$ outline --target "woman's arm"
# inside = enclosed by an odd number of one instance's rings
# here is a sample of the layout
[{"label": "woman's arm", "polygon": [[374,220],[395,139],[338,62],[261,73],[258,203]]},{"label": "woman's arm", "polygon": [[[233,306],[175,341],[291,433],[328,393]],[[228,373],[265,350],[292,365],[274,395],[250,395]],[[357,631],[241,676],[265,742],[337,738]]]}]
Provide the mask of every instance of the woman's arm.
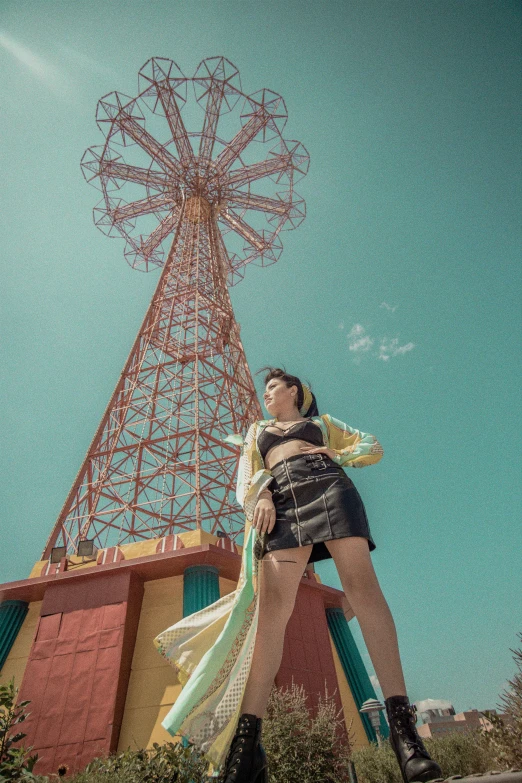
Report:
[{"label": "woman's arm", "polygon": [[325,417],[329,436],[329,447],[335,451],[334,461],[343,467],[362,467],[377,463],[383,456],[383,448],[375,436],[358,430],[327,414]]}]

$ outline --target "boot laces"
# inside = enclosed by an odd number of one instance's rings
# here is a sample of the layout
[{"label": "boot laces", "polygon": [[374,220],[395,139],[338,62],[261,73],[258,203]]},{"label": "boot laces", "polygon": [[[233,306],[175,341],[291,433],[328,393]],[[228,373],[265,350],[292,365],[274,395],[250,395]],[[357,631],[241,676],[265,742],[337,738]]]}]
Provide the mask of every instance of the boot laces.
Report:
[{"label": "boot laces", "polygon": [[245,726],[240,725],[231,743],[225,762],[225,766],[223,772],[223,778],[227,780],[235,780],[238,773],[238,766],[242,760],[244,747],[243,747],[247,740],[250,739],[253,745],[254,741],[254,737],[251,735],[242,736],[246,728]]},{"label": "boot laces", "polygon": [[400,705],[396,711],[396,724],[397,732],[410,751],[412,749],[424,753],[425,751],[417,734],[415,727],[415,719],[417,710],[415,705]]},{"label": "boot laces", "polygon": [[231,760],[231,765],[239,764],[241,760],[243,752],[243,745],[246,741],[244,737],[239,737],[232,751]]}]

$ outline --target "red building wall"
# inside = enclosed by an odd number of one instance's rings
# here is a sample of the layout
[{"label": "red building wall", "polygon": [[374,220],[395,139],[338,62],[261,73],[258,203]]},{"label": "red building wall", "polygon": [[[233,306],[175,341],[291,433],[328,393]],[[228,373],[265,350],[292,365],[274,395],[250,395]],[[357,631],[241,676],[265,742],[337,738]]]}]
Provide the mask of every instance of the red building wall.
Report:
[{"label": "red building wall", "polygon": [[131,572],[102,575],[76,584],[69,582],[50,586],[46,592],[35,637],[21,687],[20,698],[30,700],[30,715],[23,727],[27,735],[23,743],[33,746],[40,756],[34,771],[42,774],[55,772],[60,764],[67,764],[71,772],[79,770],[93,758],[116,750],[123,712],[143,592],[142,582]]},{"label": "red building wall", "polygon": [[320,693],[324,698],[326,685],[329,696],[335,696],[338,711],[343,707],[340,696],[325,610],[324,597],[318,590],[314,590],[302,581],[298,590],[294,609],[286,629],[282,663],[275,680],[276,687],[290,687],[293,679],[296,684],[303,685],[309,696],[308,704],[316,710]]}]

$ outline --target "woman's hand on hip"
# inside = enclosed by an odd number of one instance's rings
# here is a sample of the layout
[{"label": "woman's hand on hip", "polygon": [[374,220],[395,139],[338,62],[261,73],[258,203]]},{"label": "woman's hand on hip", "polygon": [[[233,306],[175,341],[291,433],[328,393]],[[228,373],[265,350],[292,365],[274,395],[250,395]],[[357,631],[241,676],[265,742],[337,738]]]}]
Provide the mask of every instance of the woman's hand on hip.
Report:
[{"label": "woman's hand on hip", "polygon": [[323,453],[327,455],[332,460],[337,456],[336,452],[332,449],[327,447],[316,447],[300,446],[301,450],[303,454]]},{"label": "woman's hand on hip", "polygon": [[273,501],[267,497],[261,497],[258,501],[255,508],[253,520],[253,526],[257,531],[260,534],[265,532],[270,533],[275,525],[276,513]]}]

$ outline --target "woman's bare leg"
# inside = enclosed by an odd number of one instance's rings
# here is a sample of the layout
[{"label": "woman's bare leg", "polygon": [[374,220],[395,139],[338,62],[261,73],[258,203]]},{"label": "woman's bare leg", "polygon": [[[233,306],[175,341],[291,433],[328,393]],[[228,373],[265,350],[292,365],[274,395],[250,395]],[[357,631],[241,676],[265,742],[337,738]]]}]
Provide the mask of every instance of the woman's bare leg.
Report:
[{"label": "woman's bare leg", "polygon": [[346,597],[356,616],[385,699],[394,695],[407,695],[399,651],[395,624],[387,603],[379,585],[373,566],[366,538],[353,536],[325,542],[334,560]]},{"label": "woman's bare leg", "polygon": [[302,547],[268,552],[260,563],[261,569],[258,626],[252,663],[242,702],[241,713],[249,713],[261,718],[265,716],[267,702],[282,660],[285,629],[294,607],[298,588],[312,549],[312,544]]}]

